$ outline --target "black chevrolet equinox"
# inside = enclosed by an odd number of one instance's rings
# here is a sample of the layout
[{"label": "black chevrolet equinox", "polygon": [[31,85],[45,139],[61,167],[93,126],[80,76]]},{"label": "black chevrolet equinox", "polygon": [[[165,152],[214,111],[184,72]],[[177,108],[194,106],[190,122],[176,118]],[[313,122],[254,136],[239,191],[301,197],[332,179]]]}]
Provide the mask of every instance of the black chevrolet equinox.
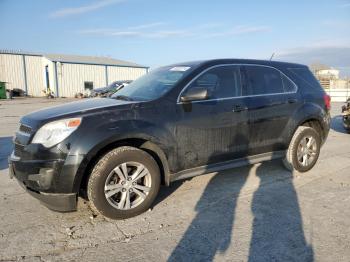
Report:
[{"label": "black chevrolet equinox", "polygon": [[9,159],[10,176],[16,178],[27,191],[51,209],[58,211],[76,211],[78,195],[87,197],[93,210],[113,219],[123,219],[137,215],[147,210],[156,198],[161,183],[167,185],[174,181],[234,167],[280,158],[288,169],[304,173],[314,166],[319,156],[320,149],[327,137],[330,126],[330,99],[305,65],[270,61],[230,59],[181,63],[164,67],[154,70],[119,90],[111,98],[99,98],[70,103],[30,113],[22,118],[14,140],[14,150]]}]

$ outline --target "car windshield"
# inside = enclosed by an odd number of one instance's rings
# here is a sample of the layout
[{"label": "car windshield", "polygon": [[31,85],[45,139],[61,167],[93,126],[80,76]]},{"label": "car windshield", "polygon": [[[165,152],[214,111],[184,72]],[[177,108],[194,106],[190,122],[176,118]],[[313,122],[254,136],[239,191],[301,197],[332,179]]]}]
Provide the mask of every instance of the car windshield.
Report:
[{"label": "car windshield", "polygon": [[148,101],[156,99],[163,95],[171,89],[190,71],[190,67],[179,66],[177,67],[164,67],[156,69],[125,86],[121,89],[112,95],[112,98],[117,99],[125,100]]}]

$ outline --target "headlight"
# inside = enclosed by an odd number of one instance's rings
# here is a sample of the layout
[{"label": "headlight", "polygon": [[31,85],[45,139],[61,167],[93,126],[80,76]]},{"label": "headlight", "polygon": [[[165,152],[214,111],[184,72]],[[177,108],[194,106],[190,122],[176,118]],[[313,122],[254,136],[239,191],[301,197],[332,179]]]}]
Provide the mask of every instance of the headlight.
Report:
[{"label": "headlight", "polygon": [[80,118],[71,118],[69,119],[65,119],[52,122],[46,124],[39,129],[36,133],[32,141],[32,143],[42,144],[44,146],[48,148],[53,146],[61,142],[77,129],[81,123],[82,119]]}]

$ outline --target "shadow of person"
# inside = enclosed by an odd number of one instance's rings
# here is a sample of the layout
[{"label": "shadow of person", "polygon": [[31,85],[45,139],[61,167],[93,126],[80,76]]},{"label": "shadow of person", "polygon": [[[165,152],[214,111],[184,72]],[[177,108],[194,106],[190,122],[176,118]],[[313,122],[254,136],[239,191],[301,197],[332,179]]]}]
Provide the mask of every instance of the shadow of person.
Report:
[{"label": "shadow of person", "polygon": [[231,241],[233,224],[235,217],[235,212],[238,196],[247,178],[249,171],[249,167],[246,167],[237,169],[233,172],[232,170],[218,173],[211,178],[195,208],[197,213],[177,246],[173,251],[168,261],[212,261],[217,252],[224,253],[230,245]]},{"label": "shadow of person", "polygon": [[[224,253],[230,245],[232,236],[233,225],[235,218],[235,211],[239,194],[246,181],[249,174],[250,166],[232,170],[232,169],[215,174],[210,180],[196,205],[195,209],[197,213],[186,231],[167,261],[212,261],[217,253]],[[233,141],[242,140],[246,140],[245,135],[237,135]],[[217,154],[215,153],[208,159],[208,163],[217,158]]]},{"label": "shadow of person", "polygon": [[10,156],[13,149],[13,146],[12,137],[0,137],[0,170],[7,169],[8,167],[8,157]]},{"label": "shadow of person", "polygon": [[[263,162],[257,167],[256,174],[260,180],[259,188],[254,193],[251,209],[254,217],[252,231],[252,236],[250,244],[249,257],[248,261],[313,261],[313,248],[307,243],[304,235],[303,224],[297,194],[293,184],[293,180],[292,173],[281,169],[273,170],[277,166],[273,166],[273,162]],[[283,182],[269,186],[271,179],[274,172],[280,180],[283,176]]]}]

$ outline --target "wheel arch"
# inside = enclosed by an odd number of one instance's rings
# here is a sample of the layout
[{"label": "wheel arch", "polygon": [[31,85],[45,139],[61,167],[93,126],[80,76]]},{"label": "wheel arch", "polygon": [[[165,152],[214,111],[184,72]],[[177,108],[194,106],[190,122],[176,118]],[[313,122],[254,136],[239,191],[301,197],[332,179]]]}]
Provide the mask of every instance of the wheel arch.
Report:
[{"label": "wheel arch", "polygon": [[[317,131],[318,132],[323,133],[323,130],[322,125],[320,120],[316,118],[311,118],[309,119],[308,119],[302,122],[299,126],[306,126],[311,127]],[[323,139],[323,136],[320,138]]]},{"label": "wheel arch", "polygon": [[288,144],[289,144],[294,134],[300,126],[306,126],[314,128],[320,135],[322,144],[326,141],[325,140],[326,136],[325,131],[322,126],[322,120],[317,117],[313,116],[313,117],[304,118],[297,122],[296,126],[295,124],[294,130],[290,133],[288,140]]},{"label": "wheel arch", "polygon": [[286,146],[289,145],[292,138],[298,127],[302,126],[306,126],[314,128],[320,135],[322,143],[323,144],[327,137],[329,129],[326,124],[324,119],[327,117],[327,113],[319,104],[311,102],[305,102],[294,112],[292,117],[289,122],[287,130],[285,130],[286,134],[287,142]]},{"label": "wheel arch", "polygon": [[86,156],[81,163],[78,169],[77,174],[74,181],[73,190],[83,197],[86,197],[86,188],[89,177],[92,170],[95,165],[103,155],[104,155],[109,151],[115,148],[123,146],[131,146],[143,150],[151,155],[157,163],[159,167],[161,175],[161,182],[168,186],[170,183],[170,174],[167,155],[165,153],[157,144],[151,141],[144,138],[136,137],[134,138],[127,138],[110,142],[92,150]]}]

